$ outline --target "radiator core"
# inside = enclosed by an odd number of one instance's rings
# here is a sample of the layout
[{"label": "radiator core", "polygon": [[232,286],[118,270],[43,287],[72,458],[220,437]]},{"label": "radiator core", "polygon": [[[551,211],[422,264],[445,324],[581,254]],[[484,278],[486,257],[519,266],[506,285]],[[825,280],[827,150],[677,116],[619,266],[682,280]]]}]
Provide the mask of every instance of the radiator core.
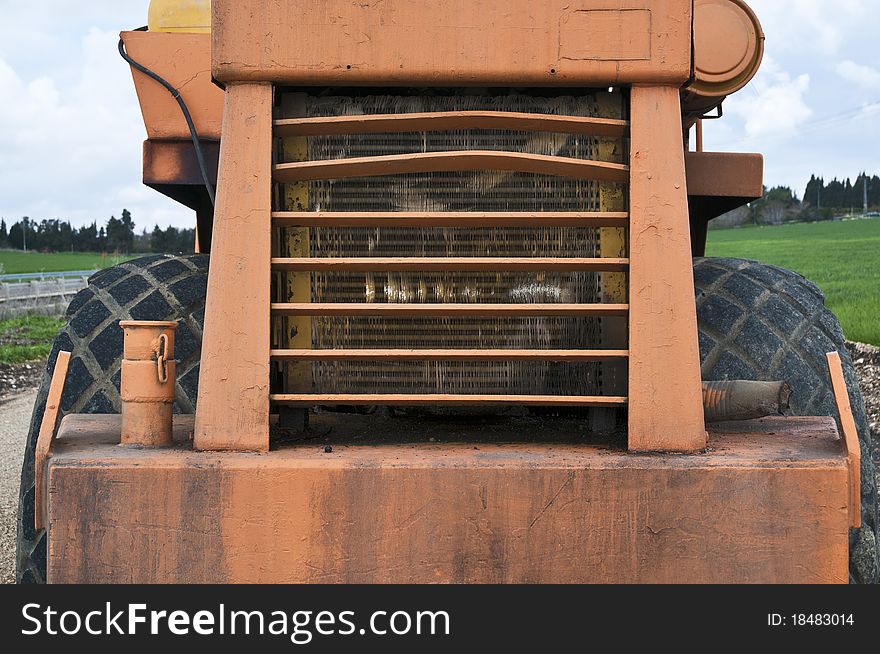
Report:
[{"label": "radiator core", "polygon": [[[600,183],[556,176],[492,171],[464,171],[308,182],[308,210],[353,212],[474,211],[603,211]],[[601,364],[541,362],[347,361],[310,363],[309,389],[317,393],[424,393],[597,395],[603,392]],[[311,319],[311,346],[316,349],[389,348],[528,349],[601,348],[601,318],[366,318],[316,317]],[[594,303],[602,301],[600,274],[587,272],[557,273],[333,273],[311,273],[311,302],[442,303]],[[317,228],[308,228],[310,257],[600,257],[597,228],[552,227],[522,228]],[[307,137],[307,159],[314,160],[453,150],[495,150],[598,159],[597,139],[588,136],[494,130],[458,130],[443,132],[325,136]],[[597,94],[557,97],[516,94],[496,95],[427,93],[418,95],[347,95],[299,96],[299,115],[307,117],[468,110],[491,110],[578,116],[600,116]],[[615,149],[616,162],[624,163],[623,147]]]}]

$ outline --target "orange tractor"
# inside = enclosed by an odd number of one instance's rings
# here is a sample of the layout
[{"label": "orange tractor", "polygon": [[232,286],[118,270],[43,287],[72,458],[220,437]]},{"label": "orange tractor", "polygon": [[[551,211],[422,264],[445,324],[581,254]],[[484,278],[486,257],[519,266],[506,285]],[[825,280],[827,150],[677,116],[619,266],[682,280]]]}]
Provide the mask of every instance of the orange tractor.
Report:
[{"label": "orange tractor", "polygon": [[120,52],[131,65],[146,127],[143,182],[196,211],[196,254],[140,258],[96,274],[68,308],[68,324],[57,338],[35,413],[22,484],[18,579],[62,582],[876,582],[876,490],[865,414],[841,330],[816,287],[795,273],[750,261],[704,258],[707,221],[762,196],[762,156],[702,151],[702,121],[721,116],[724,98],[745,86],[761,65],[764,38],[758,19],[742,0],[452,0],[447,2],[323,0],[153,1],[150,28],[121,34]]}]

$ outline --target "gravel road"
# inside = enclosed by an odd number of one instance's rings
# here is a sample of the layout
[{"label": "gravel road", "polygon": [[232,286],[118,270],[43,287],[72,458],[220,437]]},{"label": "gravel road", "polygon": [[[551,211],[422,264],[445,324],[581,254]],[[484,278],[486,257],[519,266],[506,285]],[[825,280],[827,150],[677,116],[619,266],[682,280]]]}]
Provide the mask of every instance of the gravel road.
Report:
[{"label": "gravel road", "polygon": [[0,583],[14,583],[16,519],[18,504],[19,481],[28,426],[36,397],[36,389],[0,398],[0,466]]}]

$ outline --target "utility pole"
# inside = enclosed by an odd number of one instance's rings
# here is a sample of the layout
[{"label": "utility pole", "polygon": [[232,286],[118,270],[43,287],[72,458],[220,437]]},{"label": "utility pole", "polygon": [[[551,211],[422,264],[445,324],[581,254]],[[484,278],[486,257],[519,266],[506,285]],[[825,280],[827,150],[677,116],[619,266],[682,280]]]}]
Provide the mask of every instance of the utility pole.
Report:
[{"label": "utility pole", "polygon": [[22,221],[23,244],[23,251],[27,253],[27,244],[26,240],[27,228],[27,222],[29,221],[25,217]]},{"label": "utility pole", "polygon": [[866,171],[864,174],[864,183],[863,187],[864,193],[863,203],[864,215],[867,215],[868,211],[868,179]]}]

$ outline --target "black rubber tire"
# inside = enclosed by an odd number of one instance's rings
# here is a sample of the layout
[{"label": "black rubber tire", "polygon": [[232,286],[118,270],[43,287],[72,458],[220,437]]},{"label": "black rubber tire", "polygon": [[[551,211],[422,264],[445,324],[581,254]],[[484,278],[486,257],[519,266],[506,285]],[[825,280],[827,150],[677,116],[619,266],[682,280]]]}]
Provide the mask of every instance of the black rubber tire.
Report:
[{"label": "black rubber tire", "polygon": [[73,353],[61,405],[62,413],[118,413],[120,409],[119,388],[123,335],[118,323],[125,319],[148,320],[181,320],[175,339],[175,358],[179,360],[175,410],[185,413],[194,412],[197,390],[207,278],[208,257],[203,255],[176,256],[158,255],[141,258],[98,272],[89,279],[88,287],[75,296],[67,310],[67,324],[56,338],[39,390],[31,422],[22,471],[17,531],[16,579],[20,583],[41,583],[45,581],[46,559],[45,532],[34,529],[34,448],[45,408],[48,389],[58,352],[64,350]]},{"label": "black rubber tire", "polygon": [[845,337],[837,319],[824,305],[824,295],[815,285],[797,273],[777,267],[747,260],[724,258],[701,258],[694,261],[695,283],[703,380],[785,380],[792,386],[791,411],[793,415],[837,415],[825,354],[836,350],[841,357],[862,450],[861,486],[862,528],[850,533],[850,581],[854,583],[878,583],[877,491],[871,434],[853,363],[845,345]]}]

